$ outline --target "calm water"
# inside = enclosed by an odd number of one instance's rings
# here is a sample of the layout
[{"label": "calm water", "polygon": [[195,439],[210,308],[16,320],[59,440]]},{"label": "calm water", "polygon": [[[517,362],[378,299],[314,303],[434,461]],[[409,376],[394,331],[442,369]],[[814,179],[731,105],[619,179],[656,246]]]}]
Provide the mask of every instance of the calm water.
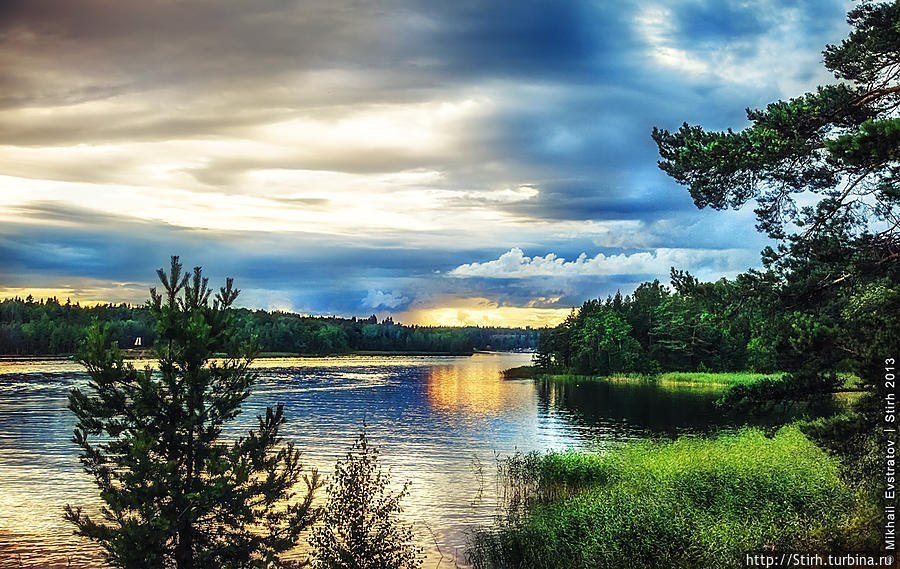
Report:
[{"label": "calm water", "polygon": [[[266,406],[283,401],[288,422],[283,434],[304,450],[305,464],[330,474],[334,461],[345,453],[364,422],[395,483],[412,482],[405,510],[429,555],[428,567],[454,567],[454,557],[462,563],[467,533],[477,525],[489,523],[496,512],[493,478],[495,456],[521,450],[601,447],[640,437],[704,429],[717,422],[712,403],[714,394],[683,389],[673,390],[650,385],[501,380],[499,371],[531,362],[528,354],[479,354],[472,357],[355,357],[258,360],[260,382],[230,434],[253,427],[256,415]],[[66,407],[68,390],[87,381],[78,365],[64,360],[0,361],[0,567],[98,567],[96,550],[75,537],[61,517],[63,504],[94,506],[96,490],[80,470],[75,446],[69,441],[74,422]],[[477,463],[482,465],[484,484],[478,474]]]}]

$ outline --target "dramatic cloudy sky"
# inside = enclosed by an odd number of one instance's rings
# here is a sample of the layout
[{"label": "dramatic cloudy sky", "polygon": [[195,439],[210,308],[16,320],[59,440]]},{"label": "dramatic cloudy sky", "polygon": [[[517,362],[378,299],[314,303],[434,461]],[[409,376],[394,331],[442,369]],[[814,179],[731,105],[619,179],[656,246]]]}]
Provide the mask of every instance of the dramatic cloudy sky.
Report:
[{"label": "dramatic cloudy sky", "polygon": [[686,192],[657,169],[651,127],[677,128],[684,120],[714,129],[746,125],[743,109],[806,91],[829,78],[821,64],[821,49],[845,36],[847,2],[823,0],[422,1],[2,0],[0,15],[0,297],[30,292],[86,300],[144,301],[155,270],[177,252],[188,265],[202,264],[215,280],[231,274],[243,290],[243,305],[319,314],[392,314],[406,322],[529,324],[554,321],[587,298],[632,290],[640,281],[666,277],[672,265],[708,280],[755,267],[764,240],[755,232],[752,212],[697,211]]}]

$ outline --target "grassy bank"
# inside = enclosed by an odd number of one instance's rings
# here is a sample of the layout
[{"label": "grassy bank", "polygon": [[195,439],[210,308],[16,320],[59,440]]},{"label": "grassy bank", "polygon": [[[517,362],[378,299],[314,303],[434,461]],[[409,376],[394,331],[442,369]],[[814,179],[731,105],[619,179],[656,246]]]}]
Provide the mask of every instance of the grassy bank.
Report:
[{"label": "grassy bank", "polygon": [[629,560],[628,567],[739,567],[741,553],[771,547],[781,550],[824,550],[835,544],[866,545],[853,535],[854,494],[839,477],[839,464],[808,440],[796,427],[784,427],[771,439],[755,428],[713,439],[683,438],[671,443],[640,442],[603,454],[566,452],[539,457],[518,457],[519,463],[508,468],[507,487],[517,487],[513,507],[525,505],[522,517],[513,515],[497,528],[478,533],[473,540],[472,561],[477,568],[614,568]]},{"label": "grassy bank", "polygon": [[[776,382],[788,376],[785,372],[776,372],[766,374],[746,371],[742,372],[666,372],[654,375],[630,373],[620,373],[607,376],[599,376],[568,374],[541,374],[535,370],[532,375],[563,381],[595,381],[618,382],[652,382],[664,385],[668,384],[688,386],[707,386],[721,388],[727,388],[737,386],[749,386],[770,380]],[[860,378],[856,375],[844,373],[836,374],[843,380],[841,389],[849,391],[860,390]]]},{"label": "grassy bank", "polygon": [[782,373],[766,374],[747,372],[731,372],[715,373],[693,372],[667,372],[656,377],[656,381],[662,383],[693,384],[698,384],[716,386],[731,387],[737,385],[751,385],[759,382],[766,378],[780,379],[784,374]]},{"label": "grassy bank", "polygon": [[596,381],[619,382],[651,382],[663,385],[674,384],[681,386],[704,386],[718,388],[726,388],[738,385],[753,385],[767,378],[780,379],[784,373],[765,374],[749,372],[666,372],[661,374],[651,375],[623,373],[606,376],[595,376],[564,374],[553,374],[544,376],[555,380],[568,381]]}]

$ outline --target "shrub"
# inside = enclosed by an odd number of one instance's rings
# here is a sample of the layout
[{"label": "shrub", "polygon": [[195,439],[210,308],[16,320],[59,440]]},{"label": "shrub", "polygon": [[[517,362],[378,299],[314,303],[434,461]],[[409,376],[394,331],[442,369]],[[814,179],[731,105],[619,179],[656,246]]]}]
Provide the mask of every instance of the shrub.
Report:
[{"label": "shrub", "polygon": [[412,528],[401,523],[397,516],[402,512],[401,502],[407,492],[406,484],[397,494],[389,491],[390,479],[382,470],[378,461],[378,451],[370,445],[364,431],[358,438],[344,460],[337,462],[334,475],[327,488],[328,498],[322,514],[322,524],[314,529],[310,542],[315,551],[313,565],[317,569],[415,569],[421,565],[421,548],[414,545]]}]

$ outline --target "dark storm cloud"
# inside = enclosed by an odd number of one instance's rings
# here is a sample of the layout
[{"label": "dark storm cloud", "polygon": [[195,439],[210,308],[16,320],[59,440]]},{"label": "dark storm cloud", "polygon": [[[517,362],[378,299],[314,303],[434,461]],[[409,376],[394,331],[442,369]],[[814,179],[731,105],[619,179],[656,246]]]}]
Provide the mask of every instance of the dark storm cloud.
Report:
[{"label": "dark storm cloud", "polygon": [[0,274],[3,283],[21,286],[29,284],[29,279],[38,278],[45,280],[67,276],[115,280],[147,280],[155,266],[162,266],[169,254],[199,255],[206,247],[204,232],[197,232],[79,208],[51,203],[32,203],[19,208],[12,208],[12,213],[21,217],[24,223],[4,223],[0,230],[0,258],[4,259]]},{"label": "dark storm cloud", "polygon": [[765,32],[768,26],[770,14],[751,3],[718,0],[714,1],[687,3],[676,12],[678,34],[697,42],[719,42],[752,38]]},{"label": "dark storm cloud", "polygon": [[259,77],[296,70],[331,66],[337,59],[360,65],[378,60],[377,45],[381,43],[379,22],[386,12],[378,6],[344,2],[304,4],[290,1],[244,2],[232,0],[185,2],[170,0],[150,0],[143,2],[108,2],[101,0],[25,0],[8,2],[3,23],[5,43],[36,59],[49,56],[63,63],[76,62],[82,64],[81,72],[106,72],[129,77],[131,86],[157,88],[162,84],[181,81],[197,82],[204,80],[247,82]]},{"label": "dark storm cloud", "polygon": [[604,3],[521,1],[482,2],[470,0],[461,2],[422,2],[419,6],[422,14],[431,25],[423,36],[422,52],[428,62],[445,75],[449,73],[465,77],[477,77],[552,80],[577,83],[601,68],[622,67],[622,60],[608,56],[634,47],[635,41],[627,20],[629,11],[623,4]]},{"label": "dark storm cloud", "polygon": [[561,220],[565,219],[586,220],[650,219],[667,217],[676,212],[685,211],[692,211],[694,207],[689,197],[682,191],[648,191],[642,188],[629,187],[623,179],[619,181],[587,179],[568,181],[553,181],[543,184],[544,189],[537,199],[512,206],[513,210],[530,216]]},{"label": "dark storm cloud", "polygon": [[[222,271],[236,271],[245,279],[287,284],[298,279],[322,276],[338,278],[349,273],[359,277],[363,273],[395,277],[428,275],[438,267],[448,270],[456,266],[458,259],[486,254],[480,249],[428,251],[383,243],[362,243],[353,238],[301,233],[282,234],[242,231],[195,230],[50,203],[35,203],[9,210],[22,219],[23,223],[5,223],[0,229],[2,256],[10,269],[31,266],[77,270],[86,263],[85,271],[105,271],[102,276],[108,278],[120,273],[126,280],[146,277],[148,269],[147,259],[160,257],[164,262],[170,254],[181,254],[187,263],[208,257]],[[58,251],[56,255],[40,255],[42,251]]]}]

